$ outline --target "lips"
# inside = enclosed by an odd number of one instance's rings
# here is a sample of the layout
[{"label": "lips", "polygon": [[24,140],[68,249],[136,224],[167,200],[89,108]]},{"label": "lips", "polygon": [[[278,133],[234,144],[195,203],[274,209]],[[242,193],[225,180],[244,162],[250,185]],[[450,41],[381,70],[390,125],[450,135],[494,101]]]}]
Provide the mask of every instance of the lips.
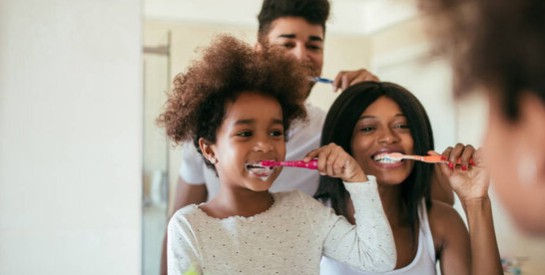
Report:
[{"label": "lips", "polygon": [[249,174],[259,178],[264,181],[266,180],[274,173],[275,169],[274,167],[265,167],[260,165],[260,161],[252,163],[246,163],[245,166],[246,172],[247,170]]}]

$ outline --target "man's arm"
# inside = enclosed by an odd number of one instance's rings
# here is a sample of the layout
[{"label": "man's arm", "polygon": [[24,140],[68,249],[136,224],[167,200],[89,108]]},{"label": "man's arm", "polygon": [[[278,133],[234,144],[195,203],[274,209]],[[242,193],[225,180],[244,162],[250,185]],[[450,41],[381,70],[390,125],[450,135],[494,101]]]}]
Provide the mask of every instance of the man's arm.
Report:
[{"label": "man's arm", "polygon": [[[178,210],[187,205],[194,204],[198,204],[206,201],[208,194],[206,184],[189,184],[185,181],[179,175],[177,185],[175,193],[173,209],[171,213],[169,213],[169,220],[172,215]],[[168,271],[167,262],[166,248],[167,238],[167,231],[165,230],[163,242],[161,255],[160,270],[160,275],[167,275],[167,269]]]},{"label": "man's arm", "polygon": [[339,90],[343,91],[350,86],[361,82],[368,81],[380,81],[380,79],[368,70],[364,69],[358,69],[360,70],[348,71],[340,71],[336,76],[333,83],[334,91],[338,91]]}]

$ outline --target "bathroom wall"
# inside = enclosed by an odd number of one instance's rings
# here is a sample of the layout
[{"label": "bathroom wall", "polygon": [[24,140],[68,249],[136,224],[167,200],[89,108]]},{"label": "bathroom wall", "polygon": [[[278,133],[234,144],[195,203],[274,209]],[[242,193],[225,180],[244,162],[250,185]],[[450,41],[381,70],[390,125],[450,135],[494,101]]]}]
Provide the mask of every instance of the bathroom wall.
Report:
[{"label": "bathroom wall", "polygon": [[141,0],[60,1],[18,0],[1,0],[0,6],[0,275],[49,274],[53,275],[140,274],[141,264],[141,197],[142,149]]}]

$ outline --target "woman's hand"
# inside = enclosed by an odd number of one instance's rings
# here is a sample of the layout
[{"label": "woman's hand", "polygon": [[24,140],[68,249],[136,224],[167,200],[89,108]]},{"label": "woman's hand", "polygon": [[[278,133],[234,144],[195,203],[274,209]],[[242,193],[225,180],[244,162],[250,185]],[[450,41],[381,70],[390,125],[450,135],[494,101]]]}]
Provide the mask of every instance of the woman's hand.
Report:
[{"label": "woman's hand", "polygon": [[[472,145],[464,145],[458,142],[453,149],[453,147],[449,147],[442,153],[442,157],[449,163],[445,164],[438,164],[440,167],[439,171],[448,179],[450,185],[456,193],[462,202],[474,199],[488,198],[489,176],[484,166],[481,149],[476,150]],[[432,151],[431,150],[429,154],[438,154]],[[457,164],[458,160],[461,163]]]},{"label": "woman's hand", "polygon": [[346,182],[363,182],[368,181],[368,179],[359,165],[352,156],[345,152],[343,148],[331,142],[330,144],[323,146],[308,153],[304,159],[307,162],[314,158],[317,159],[318,170],[321,175],[326,175],[332,177],[339,178]]}]

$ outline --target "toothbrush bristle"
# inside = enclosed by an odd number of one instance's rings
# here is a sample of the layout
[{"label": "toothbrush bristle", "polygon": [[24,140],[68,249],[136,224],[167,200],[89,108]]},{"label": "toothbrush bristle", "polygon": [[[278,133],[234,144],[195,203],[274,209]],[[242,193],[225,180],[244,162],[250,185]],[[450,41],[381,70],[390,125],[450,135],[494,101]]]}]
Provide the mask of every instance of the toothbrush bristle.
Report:
[{"label": "toothbrush bristle", "polygon": [[403,159],[403,154],[396,152],[392,152],[394,153],[389,153],[385,155],[385,157],[391,160],[395,160],[398,161]]}]

